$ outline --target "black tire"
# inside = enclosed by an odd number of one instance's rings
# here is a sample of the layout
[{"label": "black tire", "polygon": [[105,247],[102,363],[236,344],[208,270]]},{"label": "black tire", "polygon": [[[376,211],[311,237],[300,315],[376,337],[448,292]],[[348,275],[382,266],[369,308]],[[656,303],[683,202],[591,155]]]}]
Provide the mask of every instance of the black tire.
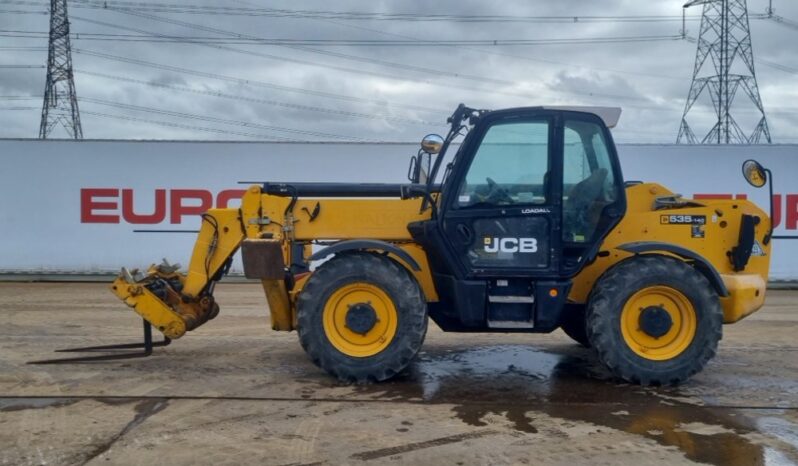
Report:
[{"label": "black tire", "polygon": [[561,320],[561,328],[570,338],[582,346],[588,348],[592,347],[588,338],[586,324],[586,305],[568,304],[563,311],[563,316]]},{"label": "black tire", "polygon": [[[606,272],[595,286],[591,294],[587,311],[587,326],[588,338],[595,349],[601,362],[616,376],[628,382],[644,385],[677,385],[702,370],[715,353],[722,336],[723,315],[718,296],[710,283],[701,273],[682,261],[665,256],[653,255],[634,257],[623,262]],[[695,333],[688,346],[677,355],[666,360],[654,360],[643,357],[634,351],[626,341],[622,333],[621,313],[628,300],[640,290],[658,285],[678,290],[688,300],[695,314]]]},{"label": "black tire", "polygon": [[[297,314],[298,332],[301,345],[316,365],[343,381],[360,383],[384,381],[400,373],[417,354],[423,343],[427,328],[426,301],[417,282],[407,269],[388,257],[369,252],[351,252],[337,255],[319,267],[310,277],[300,293],[297,304]],[[323,322],[325,305],[336,290],[354,283],[365,283],[376,286],[386,293],[396,308],[397,324],[395,335],[389,345],[375,355],[364,357],[350,356],[336,348],[327,336]]]}]

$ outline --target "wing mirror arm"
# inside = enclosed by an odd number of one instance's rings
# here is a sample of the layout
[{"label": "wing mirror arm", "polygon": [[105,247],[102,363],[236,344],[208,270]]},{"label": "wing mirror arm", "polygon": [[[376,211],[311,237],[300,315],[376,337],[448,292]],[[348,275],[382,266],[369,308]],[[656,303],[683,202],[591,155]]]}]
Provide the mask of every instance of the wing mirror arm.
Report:
[{"label": "wing mirror arm", "polygon": [[400,197],[404,200],[418,198],[423,198],[424,202],[422,203],[421,212],[426,208],[427,202],[432,209],[432,217],[437,219],[438,215],[437,203],[426,185],[412,184],[401,186],[400,193]]},{"label": "wing mirror arm", "polygon": [[769,188],[769,204],[770,226],[769,231],[766,235],[763,242],[766,246],[772,238],[774,230],[774,224],[773,226],[774,216],[774,201],[772,173],[769,169],[765,168],[764,171],[767,176],[767,180]]}]

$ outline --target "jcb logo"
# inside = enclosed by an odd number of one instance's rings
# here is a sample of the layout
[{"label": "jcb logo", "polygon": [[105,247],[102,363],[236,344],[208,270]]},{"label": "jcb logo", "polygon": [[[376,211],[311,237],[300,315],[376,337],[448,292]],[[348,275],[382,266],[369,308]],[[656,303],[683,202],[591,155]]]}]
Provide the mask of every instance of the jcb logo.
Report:
[{"label": "jcb logo", "polygon": [[536,238],[494,238],[486,237],[484,240],[484,251],[488,253],[496,253],[500,252],[509,253],[534,253],[538,251],[538,242]]}]

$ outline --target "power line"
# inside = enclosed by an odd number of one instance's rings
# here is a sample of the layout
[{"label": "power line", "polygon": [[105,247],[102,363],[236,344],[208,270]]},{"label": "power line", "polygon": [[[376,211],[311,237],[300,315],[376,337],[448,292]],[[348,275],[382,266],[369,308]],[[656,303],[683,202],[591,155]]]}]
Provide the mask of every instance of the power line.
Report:
[{"label": "power line", "polygon": [[[78,73],[96,76],[119,81],[141,84],[156,87],[195,93],[217,97],[254,102],[263,104],[280,106],[289,108],[341,115],[379,120],[394,121],[400,123],[422,124],[426,126],[440,126],[440,123],[382,115],[366,114],[355,112],[351,112],[312,106],[282,103],[271,100],[254,98],[227,94],[215,91],[201,90],[152,82],[82,70],[77,70]],[[181,74],[190,70],[180,69]],[[78,49],[75,53],[84,53],[84,51]],[[123,62],[130,62],[130,59],[124,59]],[[105,58],[109,57],[105,54],[101,54]],[[178,70],[170,69],[170,71],[178,72]],[[443,115],[443,111],[438,114]],[[443,122],[443,116],[440,121]]]},{"label": "power line", "polygon": [[[439,83],[414,77],[404,77],[365,70],[361,68],[355,69],[325,64],[319,62],[283,57],[229,47],[198,42],[194,42],[194,44],[271,59],[296,63],[348,72],[361,76],[365,74],[396,80],[418,82],[424,84],[501,95],[526,98],[537,98],[537,95],[524,94],[493,89],[484,89],[460,85],[449,82],[445,83]],[[183,21],[176,20],[140,13],[118,11],[127,14],[185,27],[191,29],[237,37],[261,39],[257,37]],[[553,92],[594,97],[604,97],[615,100],[643,100],[627,95],[615,95],[590,92],[566,91],[555,89],[549,89]],[[77,19],[95,24],[151,35],[159,36],[160,34],[144,30],[78,17],[72,17]],[[369,62],[366,58],[343,54],[304,48],[295,46],[283,46],[288,48],[330,55],[334,55],[339,58]],[[436,70],[426,70],[437,74],[450,75],[452,74]],[[510,81],[505,81],[502,83],[513,87],[518,84]],[[499,81],[491,78],[483,78],[487,81]],[[469,76],[468,79],[478,79],[481,77]],[[397,63],[393,66],[402,66]],[[371,63],[380,64],[373,61]]]},{"label": "power line", "polygon": [[[682,40],[682,35],[623,36],[611,37],[542,39],[463,39],[451,40],[445,39],[423,40],[386,40],[364,39],[304,39],[243,37],[239,38],[223,38],[208,36],[178,36],[159,34],[155,36],[146,35],[96,33],[80,33],[71,35],[72,40],[166,43],[194,43],[234,45],[283,45],[287,46],[302,45],[320,46],[375,47],[427,47],[450,46],[515,46],[604,44],[615,43],[633,43]],[[48,37],[46,33],[34,31],[8,30],[0,30],[0,36],[16,38],[41,38]]]},{"label": "power line", "polygon": [[47,47],[39,46],[0,46],[0,51],[47,51],[48,49]]},{"label": "power line", "polygon": [[220,134],[241,136],[281,142],[301,142],[297,140],[264,135],[263,134],[242,132],[231,130],[225,130],[213,128],[156,120],[139,118],[125,115],[117,115],[83,110],[82,113],[86,115],[96,116],[104,118],[109,118],[127,121],[141,122],[151,124],[168,127],[194,130],[199,131]]},{"label": "power line", "polygon": [[[302,50],[302,48],[300,47],[291,47],[293,48]],[[316,53],[317,53],[322,51],[316,51]],[[363,59],[367,61],[370,59]],[[471,49],[474,50],[478,50],[476,49]],[[411,66],[410,64],[409,66]]]},{"label": "power line", "polygon": [[[512,85],[517,84],[493,78],[478,76],[471,76],[460,73],[449,73],[439,70],[432,70],[404,64],[390,62],[340,53],[297,46],[285,46],[291,49],[326,55],[344,59],[408,70],[441,75],[447,75],[457,78],[485,82],[495,82]],[[536,62],[542,62],[567,66],[577,66],[583,68],[626,74],[637,75],[676,80],[680,78],[657,74],[593,67],[588,67],[549,60],[536,59],[525,56],[478,49],[460,46],[460,48],[471,50],[486,54],[516,58]],[[203,27],[199,25],[161,18],[151,15],[137,14],[135,15],[152,19],[214,32],[232,34],[238,38],[240,34]],[[390,34],[383,31],[349,25],[346,26],[392,36],[407,38],[413,40],[417,39],[396,34]],[[266,56],[266,58],[280,59],[284,61],[292,61],[315,66],[320,64],[304,61],[291,60],[284,57]],[[342,70],[365,74],[375,74],[373,73],[364,73],[364,70],[357,70],[346,69]],[[131,11],[120,11],[119,9],[109,8],[120,13],[135,14]],[[400,79],[395,76],[386,76],[382,73],[377,76]],[[596,96],[596,93],[582,93],[591,96]],[[421,80],[420,82],[431,84],[428,80]],[[606,96],[616,99],[622,96]],[[324,21],[334,24],[339,24],[332,21]],[[681,18],[681,16],[673,16],[672,18]],[[239,50],[238,53],[248,53],[243,51]],[[103,3],[105,9],[108,3]]]},{"label": "power line", "polygon": [[[239,33],[212,28],[197,24],[174,20],[146,14],[129,12],[117,11],[118,12],[183,26],[191,29],[195,29],[218,34],[230,35],[234,37],[254,37],[252,36],[246,36]],[[605,97],[614,101],[621,100],[648,100],[624,95],[613,95],[590,92],[566,91],[555,89],[551,91],[565,94],[586,95],[592,97]],[[341,58],[361,60],[369,63],[369,59],[343,54],[333,52],[323,51],[294,46],[289,48],[315,53],[330,54]],[[125,29],[147,34],[156,34],[150,32],[118,25],[82,18],[78,18],[97,24]],[[515,96],[522,96],[515,93],[509,93],[495,90],[490,91],[455,85],[448,83],[446,87],[457,87],[470,90]],[[264,56],[261,54],[234,48],[197,43],[196,45],[203,45],[220,49],[234,51],[240,53],[244,53],[253,54],[257,56]],[[266,55],[265,58],[269,58],[287,61],[292,61],[297,62],[297,59],[288,59],[271,55]],[[298,61],[301,63],[309,64],[313,66],[326,66],[317,62]],[[361,69],[353,70],[349,69],[344,69],[361,75],[365,72]],[[413,80],[392,75],[385,76],[393,79]],[[470,48],[483,53],[491,53],[493,52]],[[420,81],[426,84],[438,84],[427,81]],[[340,67],[332,67],[335,69],[340,69]],[[511,85],[516,83],[506,82]],[[402,66],[398,64],[392,64],[396,66]],[[376,75],[386,75],[378,73]]]},{"label": "power line", "polygon": [[[274,85],[270,83],[265,83],[226,76],[222,76],[188,69],[153,63],[149,62],[90,51],[79,49],[75,49],[76,53],[89,55],[123,62],[152,67],[158,69],[185,74],[191,74],[199,76],[230,81],[242,84],[253,85],[263,85],[266,87],[273,87]],[[280,90],[304,93],[310,92],[316,95],[318,91],[312,91],[301,89],[287,89],[283,86],[280,86]],[[323,96],[351,101],[352,97],[324,93]],[[424,110],[439,113],[440,109],[433,109],[423,108]],[[376,103],[385,104],[383,101],[375,101]],[[394,106],[406,106],[398,104],[390,104]],[[359,102],[364,99],[356,98]]]},{"label": "power line", "polygon": [[[494,22],[505,23],[509,22],[573,24],[603,22],[629,22],[638,23],[665,22],[698,21],[701,17],[695,16],[684,18],[680,15],[620,15],[602,16],[580,15],[544,16],[516,15],[474,15],[452,14],[432,14],[428,12],[414,12],[400,13],[312,10],[237,7],[187,4],[173,4],[153,2],[73,0],[74,8],[106,9],[211,15],[256,16],[263,16],[279,18],[355,20],[376,21],[435,22]],[[0,4],[44,6],[41,2],[18,0],[3,0]]]},{"label": "power line", "polygon": [[143,112],[211,122],[257,129],[263,129],[273,131],[290,133],[316,137],[349,140],[355,140],[366,141],[366,139],[357,137],[299,129],[281,127],[261,124],[245,121],[224,119],[210,116],[186,113],[122,103],[87,97],[81,97],[79,101],[123,109]]},{"label": "power line", "polygon": [[757,62],[769,67],[779,70],[786,73],[793,74],[798,74],[798,69],[794,68],[771,61],[763,59],[757,59]]},{"label": "power line", "polygon": [[177,73],[236,83],[244,85],[267,88],[271,89],[345,101],[380,105],[389,108],[399,108],[436,113],[440,113],[441,109],[392,102],[384,100],[367,98],[287,86],[256,80],[235,77],[184,68],[114,55],[83,49],[73,49],[75,53],[121,62]]},{"label": "power line", "polygon": [[[496,94],[527,98],[529,95],[503,91],[496,89],[484,89],[460,85],[449,82],[441,83],[415,77],[406,77],[366,70],[350,68],[294,58],[285,57],[247,50],[202,42],[194,41],[186,43],[194,45],[199,45],[242,54],[286,62],[294,63],[346,72],[361,76],[367,75],[405,82],[409,81],[423,84],[448,88],[456,88],[476,92]],[[152,19],[195,29],[200,29],[220,34],[239,36],[241,34],[209,28],[204,26],[137,13],[121,12],[132,15],[146,17]],[[162,34],[111,23],[73,16],[74,19],[103,26],[132,31],[158,37]],[[510,85],[515,83],[507,83]]]},{"label": "power line", "polygon": [[794,30],[798,30],[798,22],[788,19],[778,15],[768,15],[767,19],[772,21],[783,26]]},{"label": "power line", "polygon": [[[684,78],[637,71],[623,70],[569,63],[548,59],[544,59],[494,50],[488,50],[471,47],[458,47],[452,46],[452,48],[477,52],[484,55],[489,55],[505,57],[538,63],[546,63],[574,68],[578,68],[622,74],[643,76],[681,81]],[[348,28],[360,30],[381,35],[413,40],[418,38],[404,34],[391,33],[384,30],[366,27],[349,23],[341,23],[329,20],[316,20],[318,21]],[[312,50],[316,52],[323,52],[316,49],[308,49],[297,47],[293,48],[304,50]]]},{"label": "power line", "polygon": [[[492,77],[478,76],[411,65],[386,61],[384,60],[357,56],[326,50],[309,49],[297,46],[283,46],[294,50],[298,50],[361,62],[373,64],[416,72],[471,80],[479,82],[491,82],[502,84],[514,85],[515,83],[510,81],[497,79]],[[239,38],[251,38],[258,39],[258,37],[184,21],[147,14],[118,11],[122,13],[191,29]],[[330,66],[311,62],[270,55],[264,57],[278,59],[316,66]],[[341,70],[363,74],[363,70],[344,68]],[[387,77],[380,73],[376,76]],[[236,50],[240,53],[245,51]]]},{"label": "power line", "polygon": [[44,10],[40,11],[20,10],[0,10],[0,14],[29,14],[44,15],[48,15],[49,13],[48,11]]},{"label": "power line", "polygon": [[441,117],[441,121],[436,123],[417,119],[405,118],[384,114],[370,114],[306,105],[282,102],[272,100],[229,94],[217,91],[197,89],[154,82],[83,70],[74,70],[79,74],[83,74],[123,82],[145,85],[153,87],[222,98],[280,107],[296,110],[331,114],[332,115],[408,124],[415,124],[427,126],[442,126],[445,120]]},{"label": "power line", "polygon": [[431,74],[440,76],[472,81],[482,83],[491,83],[515,86],[516,82],[490,77],[473,75],[465,73],[446,71],[406,64],[393,62],[375,58],[364,57],[327,50],[313,49],[301,46],[284,46],[284,47],[304,52],[317,54],[359,62],[404,70],[423,74],[427,75]]},{"label": "power line", "polygon": [[[300,59],[293,57],[285,57],[218,45],[206,44],[200,44],[208,47],[275,60],[295,63],[347,72],[358,76],[369,75],[393,80],[417,82],[422,84],[452,88],[458,88],[463,90],[505,95],[513,97],[529,97],[522,94],[504,91],[494,88],[489,90],[456,84],[449,82],[443,84],[414,76],[406,77],[367,70],[360,68],[355,69]],[[249,36],[234,32],[183,21],[170,19],[148,14],[128,12],[120,12],[127,14],[175,25],[194,30],[235,37],[259,38],[255,36]],[[292,49],[296,49],[308,51],[314,53],[375,64],[375,61],[336,52],[324,51],[318,51],[295,46],[283,46]],[[447,76],[452,76],[452,73],[438,70],[425,69],[423,73]],[[465,76],[460,79],[467,79],[479,81],[483,77],[473,76]],[[408,69],[407,65],[390,63],[391,67]],[[494,78],[484,78],[484,82],[497,82],[501,81]],[[502,81],[501,84],[512,86],[517,84],[509,81]],[[389,63],[382,61],[381,65],[389,65]],[[148,32],[140,30],[133,30],[137,32]]]},{"label": "power line", "polygon": [[[228,47],[216,46],[217,49],[227,50],[286,61],[300,63],[351,72],[359,75],[369,74],[391,79],[396,79],[404,81],[412,81],[449,88],[457,88],[465,90],[511,96],[511,97],[538,98],[527,94],[502,91],[494,88],[489,90],[454,84],[450,82],[442,84],[414,77],[408,78],[357,69],[345,68],[290,58],[280,57],[272,55],[265,55]],[[236,37],[261,39],[257,36],[245,35],[235,32],[184,21],[180,21],[143,13],[126,13],[137,16],[180,26],[195,30]],[[389,62],[325,50],[310,49],[298,46],[282,46],[291,49],[373,64],[409,69],[408,65]],[[516,82],[488,77],[459,74],[427,68],[422,70],[416,69],[410,71],[421,71],[427,74],[436,74],[442,76],[448,76],[482,82],[493,82],[510,86],[517,86]],[[638,100],[627,96],[571,91],[564,91],[553,89],[554,92],[568,94],[606,97],[612,99],[621,99]],[[411,41],[419,39],[413,38],[405,38]],[[143,32],[139,30],[135,32]]]},{"label": "power line", "polygon": [[[408,69],[413,71],[442,73],[438,70],[432,70],[396,63],[322,50],[312,49],[296,46],[287,46],[290,48],[314,53],[318,53],[341,58],[369,63],[374,63],[386,66]],[[534,59],[529,57],[466,47],[461,47],[465,49],[495,55],[569,66],[577,66],[585,68],[624,74],[634,74],[675,80],[680,78],[656,74],[604,68],[587,67],[549,60]],[[136,15],[140,16],[190,27],[201,28],[199,25],[160,18],[152,15]],[[472,76],[454,73],[452,77],[485,81],[491,81],[503,83],[509,83],[485,77]],[[372,29],[353,26],[357,28],[386,35],[408,38],[412,41],[419,41],[414,38]],[[755,14],[757,15],[748,15],[753,19],[773,19],[774,15]],[[206,30],[221,33],[228,33],[237,36],[242,35],[226,31],[210,28],[202,28]],[[780,16],[775,16],[775,19],[790,24],[791,22]],[[702,16],[685,17],[686,20],[698,20]],[[683,18],[680,16],[674,16],[670,18]],[[325,21],[334,24],[339,24],[332,21]],[[345,26],[354,27],[349,25]]]},{"label": "power line", "polygon": [[27,65],[5,64],[0,64],[0,69],[41,69],[46,68],[45,66],[41,65]]},{"label": "power line", "polygon": [[[179,123],[140,118],[124,115],[118,115],[82,110],[83,114],[127,121],[132,121],[163,126],[180,128],[220,134],[242,136],[253,138],[282,142],[308,142],[300,140],[283,138],[255,133],[249,133],[232,130],[227,130],[189,125]],[[663,133],[659,132],[631,131],[615,131],[619,137],[624,137],[640,135],[649,135],[666,137]],[[33,110],[37,107],[31,107]]]},{"label": "power line", "polygon": [[[507,19],[518,20],[524,20],[529,18],[564,20],[576,22],[587,22],[591,19],[612,20],[637,20],[648,21],[654,19],[672,21],[680,20],[693,21],[701,20],[701,16],[689,16],[667,15],[663,16],[650,15],[646,16],[608,16],[596,17],[562,16],[528,17],[508,16]],[[359,61],[377,63],[387,66],[409,69],[407,65],[398,64],[338,53],[294,46],[290,48],[316,53],[320,53],[347,59]],[[549,60],[533,59],[529,57],[466,47],[461,48],[495,55],[569,66],[575,65]],[[587,67],[576,65],[581,67],[624,74],[641,75],[675,80],[680,78],[655,74],[605,68]],[[752,19],[774,19],[787,25],[791,24],[790,20],[770,14],[755,14],[748,16]],[[419,40],[408,36],[387,33],[383,31],[354,26],[346,25],[348,27],[352,27],[382,34],[406,38],[415,41]],[[112,2],[110,9],[120,12],[120,8],[112,6],[123,4],[141,5],[141,2]],[[236,8],[243,12],[260,11],[255,8]],[[93,2],[102,4],[102,9],[109,9],[108,2]],[[164,7],[169,5],[157,3],[149,3],[150,6]],[[166,18],[160,18],[149,15],[138,15],[166,21]],[[420,15],[412,14],[415,18],[428,17],[430,15]],[[325,20],[330,18],[309,17],[312,19]],[[207,7],[203,6],[199,8],[214,9],[220,9],[217,7]],[[132,10],[128,9],[124,11],[132,15]],[[185,23],[170,21],[176,24],[186,25]],[[464,75],[455,77],[470,79]],[[325,21],[334,24],[340,24],[333,21]],[[278,10],[268,9],[269,12]],[[292,10],[279,10],[280,11],[294,11]],[[185,5],[172,5],[182,7]],[[414,20],[412,17],[407,20]],[[442,20],[442,17],[435,20]],[[491,78],[482,78],[488,80]]]},{"label": "power line", "polygon": [[[286,57],[201,42],[192,42],[192,44],[248,55],[274,60],[346,72],[361,76],[368,75],[392,80],[411,81],[429,85],[441,85],[432,81],[415,77],[406,77],[356,68],[358,69],[300,59],[295,57]],[[116,12],[135,16],[197,30],[236,37],[256,37],[182,21],[146,14],[130,12],[116,11]],[[508,85],[515,85],[516,83],[486,77],[466,75],[459,76],[455,73],[382,61],[378,64],[412,71],[471,80],[479,82],[493,82]],[[160,36],[160,34],[140,29],[79,17],[75,19],[103,26],[132,31],[148,35]],[[377,60],[364,59],[330,51],[312,51],[315,53],[366,62],[377,63]],[[490,91],[472,87],[459,86],[465,90],[483,92],[501,92],[494,89]],[[302,47],[292,46],[285,46],[291,49],[303,49]],[[445,87],[452,87],[453,83],[448,83]],[[511,96],[521,97],[519,95],[510,93]]]}]

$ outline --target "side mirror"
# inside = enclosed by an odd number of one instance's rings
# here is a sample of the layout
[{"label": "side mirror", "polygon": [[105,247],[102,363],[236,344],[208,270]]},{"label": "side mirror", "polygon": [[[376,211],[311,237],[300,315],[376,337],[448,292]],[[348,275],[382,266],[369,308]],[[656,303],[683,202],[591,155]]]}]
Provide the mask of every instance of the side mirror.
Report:
[{"label": "side mirror", "polygon": [[430,170],[431,162],[431,158],[430,154],[426,153],[418,153],[418,170],[417,183],[422,184],[427,184],[428,179]]},{"label": "side mirror", "polygon": [[744,177],[749,184],[757,188],[763,188],[766,184],[769,186],[770,222],[770,231],[765,235],[764,242],[765,246],[769,243],[773,235],[773,220],[774,216],[773,195],[773,189],[772,174],[770,170],[764,167],[757,161],[751,159],[743,162],[742,169]]},{"label": "side mirror", "polygon": [[767,171],[760,163],[754,160],[746,160],[742,166],[743,176],[749,184],[757,188],[763,188],[768,182]]},{"label": "side mirror", "polygon": [[431,156],[422,150],[415,156],[411,157],[408,169],[408,179],[411,183],[418,184],[427,184],[431,162]]},{"label": "side mirror", "polygon": [[442,136],[435,134],[429,134],[422,139],[421,144],[421,148],[425,153],[433,155],[438,154],[441,150],[444,143],[444,140]]}]

